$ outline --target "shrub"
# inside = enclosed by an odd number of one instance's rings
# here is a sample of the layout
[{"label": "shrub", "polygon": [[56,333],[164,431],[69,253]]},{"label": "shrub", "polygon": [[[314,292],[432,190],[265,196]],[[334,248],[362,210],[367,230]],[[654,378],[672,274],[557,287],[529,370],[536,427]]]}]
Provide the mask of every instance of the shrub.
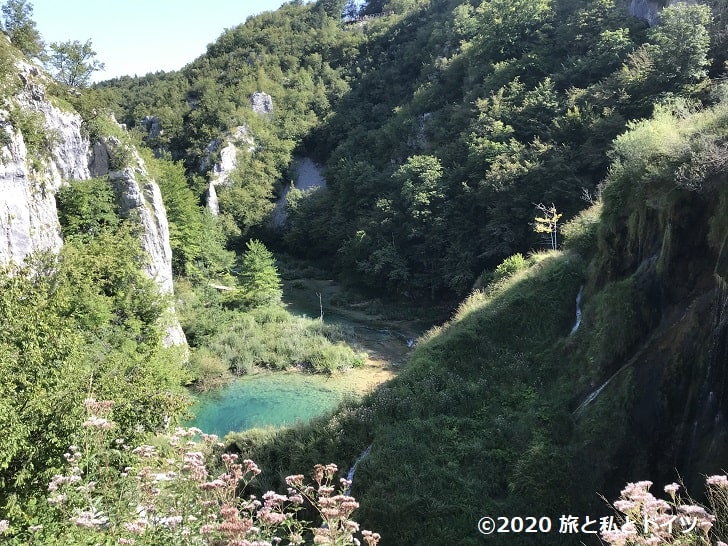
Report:
[{"label": "shrub", "polygon": [[59,136],[57,132],[46,127],[45,122],[45,117],[39,112],[31,111],[23,108],[17,105],[13,105],[9,110],[9,118],[13,127],[21,133],[28,152],[28,158],[32,166],[36,170],[41,170],[42,166],[42,162],[48,159],[52,148],[59,138]]},{"label": "shrub", "polygon": [[505,259],[501,264],[497,266],[493,274],[492,282],[497,282],[512,276],[518,272],[527,268],[529,264],[521,253],[517,253]]},{"label": "shrub", "polygon": [[205,347],[192,351],[190,357],[189,364],[191,372],[194,378],[193,388],[199,392],[203,392],[219,388],[229,383],[232,379],[228,364],[221,358]]},{"label": "shrub", "polygon": [[[48,495],[24,521],[0,520],[0,535],[5,535],[10,544],[56,544],[73,545],[109,543],[145,545],[168,544],[274,544],[286,539],[292,545],[310,541],[343,546],[360,543],[354,537],[360,526],[350,518],[359,505],[347,492],[352,483],[342,478],[335,487],[336,465],[316,465],[313,473],[314,485],[305,484],[303,475],[288,476],[286,496],[270,490],[260,498],[239,496],[261,471],[249,458],[239,463],[236,454],[222,453],[218,438],[194,428],[177,428],[174,433],[150,438],[150,443],[132,447],[122,438],[114,439],[116,424],[112,419],[114,402],[88,398],[84,401],[87,417],[81,429],[79,445],[71,445],[65,455],[65,471],[54,475],[48,486]],[[321,521],[316,524],[300,519],[297,514],[307,508],[313,508]],[[361,536],[368,546],[376,546],[380,538],[378,534],[362,530]]]},{"label": "shrub", "polygon": [[113,190],[106,177],[75,181],[60,188],[56,195],[59,219],[62,227],[64,237],[78,237],[85,239],[98,235],[106,228],[113,230],[119,225],[119,218]]}]

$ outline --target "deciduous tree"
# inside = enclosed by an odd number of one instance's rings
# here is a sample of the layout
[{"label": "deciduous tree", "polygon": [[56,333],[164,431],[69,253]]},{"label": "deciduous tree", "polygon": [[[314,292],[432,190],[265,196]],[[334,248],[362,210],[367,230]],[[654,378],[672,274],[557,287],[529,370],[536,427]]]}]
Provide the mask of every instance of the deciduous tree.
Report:
[{"label": "deciduous tree", "polygon": [[33,9],[33,5],[25,0],[7,0],[3,5],[1,9],[3,16],[3,29],[8,35],[15,46],[26,55],[33,57],[40,56],[43,52],[44,48],[39,31],[36,28],[36,24],[32,17]]},{"label": "deciduous tree", "polygon": [[86,87],[90,83],[91,75],[95,72],[104,68],[104,64],[96,59],[96,52],[92,49],[91,39],[83,43],[77,40],[62,42],[55,42],[50,45],[51,52],[47,64],[55,79],[61,83],[71,87]]}]

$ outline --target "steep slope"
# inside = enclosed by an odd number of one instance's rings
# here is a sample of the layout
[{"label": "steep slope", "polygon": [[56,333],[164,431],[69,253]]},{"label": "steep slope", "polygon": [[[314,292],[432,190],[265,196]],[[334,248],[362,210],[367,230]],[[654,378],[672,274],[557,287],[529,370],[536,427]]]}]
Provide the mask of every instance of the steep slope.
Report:
[{"label": "steep slope", "polygon": [[[45,99],[44,90],[36,81],[41,77],[38,69],[28,64],[22,63],[16,76],[25,83],[11,111],[4,111],[2,160],[0,191],[0,204],[3,208],[0,218],[0,263],[6,264],[12,260],[20,264],[30,252],[42,250],[58,250],[62,243],[55,202],[54,195],[64,180],[89,178],[87,162],[88,140],[81,135],[82,120],[78,115],[60,110]],[[50,145],[46,151],[38,149],[45,144]]]},{"label": "steep slope", "polygon": [[[62,244],[55,194],[62,185],[70,181],[108,175],[116,190],[121,214],[134,218],[139,223],[142,247],[149,257],[145,267],[148,274],[155,279],[164,294],[173,294],[171,254],[166,214],[159,189],[154,180],[149,177],[138,154],[132,154],[134,166],[126,166],[114,161],[114,155],[126,153],[127,146],[114,137],[105,138],[91,145],[83,127],[83,120],[76,112],[56,106],[61,103],[46,91],[51,82],[38,68],[21,60],[16,60],[5,75],[4,87],[10,91],[4,104],[2,134],[2,166],[0,170],[0,264],[22,263],[29,254],[42,251],[58,252]],[[165,345],[184,345],[184,334],[172,311],[166,330]],[[15,55],[6,42],[2,49],[5,56]]]},{"label": "steep slope", "polygon": [[[694,111],[681,106],[660,110],[653,120],[636,123],[614,142],[610,175],[603,185],[603,200],[563,228],[566,250],[505,262],[495,283],[468,298],[450,323],[425,335],[403,373],[361,403],[342,408],[332,419],[266,437],[256,433],[234,437],[232,447],[276,470],[268,479],[324,457],[346,468],[371,444],[371,453],[358,465],[353,493],[361,502],[358,522],[383,534],[382,544],[481,544],[477,523],[482,516],[549,517],[554,529],[546,535],[494,534],[486,539],[494,544],[596,544],[594,535],[565,536],[558,533],[559,518],[565,514],[594,518],[611,513],[600,495],[613,500],[627,481],[654,480],[658,494],[662,485],[682,479],[693,497],[702,497],[702,476],[725,470],[728,442],[725,395],[727,386],[726,245],[728,101],[711,109]],[[577,294],[581,323],[574,330]]]},{"label": "steep slope", "polygon": [[[604,468],[605,476],[634,479],[641,474],[663,482],[674,479],[676,469],[688,485],[698,486],[700,476],[723,470],[728,453],[725,396],[727,382],[725,241],[727,233],[725,219],[727,169],[725,139],[728,132],[728,110],[724,101],[712,110],[693,112],[678,107],[674,112],[660,111],[653,120],[636,124],[615,142],[615,164],[604,190],[604,203],[597,256],[587,298],[593,302],[585,307],[586,322],[610,343],[610,349],[601,348],[596,359],[599,383],[618,373],[579,417],[578,435],[593,429],[609,407],[622,421],[610,447],[593,436],[584,445],[588,453],[595,449],[611,455],[612,469]],[[625,298],[616,307],[608,305],[609,298],[621,292]],[[629,393],[628,399],[619,401],[620,393]],[[621,406],[623,412],[615,412],[613,404]]]}]

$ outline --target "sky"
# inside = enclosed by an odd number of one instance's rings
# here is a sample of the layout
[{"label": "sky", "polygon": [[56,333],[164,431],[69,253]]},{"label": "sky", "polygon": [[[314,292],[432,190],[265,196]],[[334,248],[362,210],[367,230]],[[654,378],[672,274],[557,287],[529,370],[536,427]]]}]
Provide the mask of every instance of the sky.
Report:
[{"label": "sky", "polygon": [[125,75],[142,76],[150,72],[178,70],[206,52],[206,46],[216,40],[225,29],[244,23],[248,16],[277,9],[287,0],[29,0],[33,7],[33,18],[45,44],[73,40],[83,42],[90,39],[99,61],[105,63],[105,69],[93,75],[93,81],[99,81]]}]

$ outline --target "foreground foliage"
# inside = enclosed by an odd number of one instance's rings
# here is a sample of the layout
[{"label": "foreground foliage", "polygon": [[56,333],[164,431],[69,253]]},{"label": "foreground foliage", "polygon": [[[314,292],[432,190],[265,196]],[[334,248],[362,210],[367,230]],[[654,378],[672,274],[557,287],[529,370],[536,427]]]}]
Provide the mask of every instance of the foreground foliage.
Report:
[{"label": "foreground foliage", "polygon": [[160,326],[167,304],[159,294],[155,283],[141,271],[142,252],[131,227],[124,225],[115,230],[103,230],[91,239],[76,240],[69,238],[59,256],[38,255],[25,266],[10,267],[0,272],[0,424],[4,432],[0,444],[0,504],[11,516],[23,512],[25,503],[43,488],[43,484],[57,468],[57,461],[69,443],[74,441],[84,416],[77,409],[90,390],[116,400],[117,430],[131,442],[144,433],[160,429],[185,406],[181,385],[188,380],[178,350],[162,348]]},{"label": "foreground foliage", "polygon": [[622,490],[620,499],[612,503],[615,509],[621,516],[616,524],[608,526],[600,535],[611,546],[648,546],[658,544],[689,546],[707,546],[714,544],[725,546],[726,543],[720,540],[728,529],[728,478],[724,475],[713,475],[706,478],[710,508],[707,509],[679,493],[681,486],[676,483],[667,484],[663,489],[669,497],[668,501],[654,497],[649,491],[653,483],[649,481],[630,483]]},{"label": "foreground foliage", "polygon": [[[268,491],[260,498],[244,495],[248,485],[261,472],[256,464],[247,459],[239,463],[237,455],[223,453],[216,436],[206,435],[198,429],[177,429],[172,433],[149,437],[152,444],[128,445],[114,419],[115,403],[88,397],[83,402],[86,418],[79,433],[79,444],[70,446],[64,454],[65,467],[48,481],[48,496],[36,505],[25,519],[0,520],[0,533],[12,544],[76,545],[93,544],[157,545],[162,544],[225,544],[233,546],[262,546],[281,543],[302,544],[313,539],[313,543],[343,546],[361,543],[354,537],[360,526],[350,517],[358,507],[356,500],[345,492],[352,484],[343,478],[337,488],[335,479],[336,465],[316,465],[313,473],[314,485],[305,484],[303,475],[288,476],[288,495]],[[301,520],[297,515],[306,506],[318,514],[322,525]],[[380,535],[363,530],[361,535],[367,546],[376,546]]]}]

